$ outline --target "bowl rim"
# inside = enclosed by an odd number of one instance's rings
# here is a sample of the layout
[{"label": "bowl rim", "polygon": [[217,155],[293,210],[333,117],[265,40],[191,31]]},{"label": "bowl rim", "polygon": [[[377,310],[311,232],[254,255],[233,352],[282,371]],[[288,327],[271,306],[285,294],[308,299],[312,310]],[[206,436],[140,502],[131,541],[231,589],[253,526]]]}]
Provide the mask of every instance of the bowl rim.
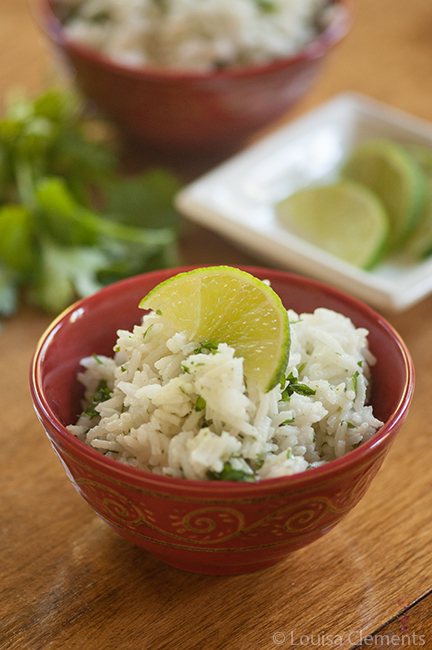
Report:
[{"label": "bowl rim", "polygon": [[35,11],[35,20],[51,40],[57,45],[73,55],[85,58],[97,65],[113,73],[127,77],[141,79],[149,79],[163,81],[218,81],[248,77],[274,72],[305,61],[320,58],[346,35],[352,23],[354,10],[354,0],[330,0],[331,4],[338,5],[339,9],[332,18],[327,26],[315,39],[299,50],[296,54],[265,63],[249,65],[234,65],[219,71],[200,71],[177,69],[153,66],[148,66],[136,68],[120,64],[99,53],[96,49],[77,43],[67,37],[62,25],[53,8],[54,0],[34,0],[38,7]]},{"label": "bowl rim", "polygon": [[238,265],[239,268],[252,274],[271,275],[270,279],[285,278],[318,290],[341,300],[372,319],[391,336],[399,350],[405,366],[405,384],[401,398],[392,415],[371,439],[345,455],[318,467],[292,475],[262,479],[255,483],[197,480],[165,476],[128,466],[106,457],[77,438],[60,423],[44,394],[42,386],[43,377],[41,366],[46,352],[56,333],[75,311],[93,302],[98,302],[112,293],[117,293],[121,288],[126,293],[128,288],[140,284],[144,279],[155,280],[155,285],[173,275],[197,268],[204,265],[190,265],[159,270],[137,275],[112,284],[86,298],[77,301],[57,316],[40,337],[30,368],[30,390],[36,412],[45,429],[45,420],[68,445],[88,457],[108,474],[132,481],[137,485],[150,484],[156,488],[170,487],[179,492],[210,494],[223,496],[224,492],[236,492],[236,496],[259,496],[267,490],[274,491],[275,487],[286,488],[309,487],[311,483],[336,481],[341,469],[344,474],[351,470],[356,470],[384,450],[391,438],[395,437],[397,424],[405,420],[413,397],[415,381],[414,365],[407,347],[399,334],[385,318],[363,302],[348,294],[318,281],[288,272],[254,266]]}]

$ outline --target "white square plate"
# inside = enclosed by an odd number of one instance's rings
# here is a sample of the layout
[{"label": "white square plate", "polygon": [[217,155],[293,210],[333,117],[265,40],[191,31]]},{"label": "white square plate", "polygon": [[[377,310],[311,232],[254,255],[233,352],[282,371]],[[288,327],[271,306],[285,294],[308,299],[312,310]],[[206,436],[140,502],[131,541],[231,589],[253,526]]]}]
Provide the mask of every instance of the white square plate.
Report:
[{"label": "white square plate", "polygon": [[327,182],[335,178],[342,161],[355,144],[362,140],[378,137],[390,138],[402,143],[424,144],[432,147],[432,124],[355,93],[343,93],[273,133],[229,160],[183,189],[176,197],[176,205],[184,214],[256,253],[271,264],[308,275],[338,287],[379,308],[395,311],[400,311],[408,308],[432,292],[432,258],[413,264],[390,261],[382,264],[371,271],[363,271],[298,238],[279,225],[275,217],[274,204],[294,191],[313,182]]}]

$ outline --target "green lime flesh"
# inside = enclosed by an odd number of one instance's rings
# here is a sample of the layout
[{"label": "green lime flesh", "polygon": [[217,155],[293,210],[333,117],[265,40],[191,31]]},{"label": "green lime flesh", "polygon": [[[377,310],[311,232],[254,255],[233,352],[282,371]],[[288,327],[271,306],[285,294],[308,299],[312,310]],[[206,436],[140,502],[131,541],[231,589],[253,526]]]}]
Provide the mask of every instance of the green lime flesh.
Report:
[{"label": "green lime flesh", "polygon": [[376,193],[382,202],[389,216],[391,224],[391,230],[389,240],[389,250],[395,251],[401,249],[413,231],[424,207],[426,195],[424,176],[420,167],[414,158],[407,152],[403,146],[391,141],[383,139],[376,139],[362,143],[357,146],[343,167],[341,173],[343,178],[352,180],[364,185]]},{"label": "green lime flesh", "polygon": [[388,239],[390,229],[388,216],[381,201],[369,189],[351,181],[341,181],[337,183],[323,186],[304,188],[291,195],[276,206],[276,212],[279,219],[292,233],[353,265],[369,270],[380,261]]},{"label": "green lime flesh", "polygon": [[179,274],[158,285],[140,302],[140,307],[158,312],[175,324],[178,329],[187,333],[191,339],[200,342],[226,343],[236,349],[236,355],[244,358],[244,371],[246,378],[254,380],[264,391],[270,390],[280,381],[285,372],[288,360],[290,342],[288,314],[279,297],[268,285],[250,274],[233,267],[219,266],[202,268]]}]

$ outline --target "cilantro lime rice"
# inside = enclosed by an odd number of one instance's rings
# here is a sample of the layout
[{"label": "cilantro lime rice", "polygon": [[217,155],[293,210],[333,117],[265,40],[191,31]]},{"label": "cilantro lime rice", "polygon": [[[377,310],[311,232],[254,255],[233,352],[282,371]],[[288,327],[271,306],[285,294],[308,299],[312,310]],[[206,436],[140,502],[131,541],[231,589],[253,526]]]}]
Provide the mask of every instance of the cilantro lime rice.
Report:
[{"label": "cilantro lime rice", "polygon": [[373,414],[372,408],[367,402],[371,366],[376,362],[368,347],[367,330],[355,327],[348,318],[331,310],[320,308],[311,314],[297,314],[289,309],[291,337],[290,355],[285,382],[266,393],[243,376],[243,359],[235,356],[235,350],[224,343],[192,341],[163,316],[150,311],[131,332],[119,330],[113,358],[96,354],[81,361],[84,370],[77,376],[85,388],[83,412],[76,424],[67,427],[76,437],[108,457],[136,468],[168,476],[190,479],[253,481],[298,473],[339,458],[372,437],[382,424]]},{"label": "cilantro lime rice", "polygon": [[258,64],[293,55],[316,37],[327,25],[335,8],[328,0],[57,0],[56,4],[65,16],[64,22],[67,35],[71,40],[95,49],[120,64],[135,67],[150,65],[172,68],[207,71],[235,65]]}]

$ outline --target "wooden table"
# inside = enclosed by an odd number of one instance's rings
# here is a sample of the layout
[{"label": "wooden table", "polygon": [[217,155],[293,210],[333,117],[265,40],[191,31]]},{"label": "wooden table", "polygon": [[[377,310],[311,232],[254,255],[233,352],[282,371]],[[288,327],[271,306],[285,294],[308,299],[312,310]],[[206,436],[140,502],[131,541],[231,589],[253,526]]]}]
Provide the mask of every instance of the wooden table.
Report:
[{"label": "wooden table", "polygon": [[[75,493],[34,415],[28,391],[28,367],[38,339],[51,317],[26,308],[5,324],[0,336],[1,390],[3,426],[1,430],[0,648],[10,650],[112,650],[203,650],[268,650],[277,648],[325,646],[347,649],[360,646],[366,648],[413,646],[432,648],[432,458],[431,435],[432,297],[404,314],[385,314],[407,342],[416,366],[417,386],[411,413],[384,465],[361,504],[329,535],[274,567],[254,574],[234,577],[213,577],[190,574],[165,566],[145,552],[128,544],[107,527]],[[317,86],[287,120],[342,90],[357,90],[432,121],[432,3],[428,0],[360,0],[353,29],[334,54]],[[0,0],[0,99],[16,85],[35,93],[52,79],[51,60],[43,38],[32,20],[26,0]],[[196,263],[258,263],[222,239],[195,226],[190,226],[184,261]]]}]

